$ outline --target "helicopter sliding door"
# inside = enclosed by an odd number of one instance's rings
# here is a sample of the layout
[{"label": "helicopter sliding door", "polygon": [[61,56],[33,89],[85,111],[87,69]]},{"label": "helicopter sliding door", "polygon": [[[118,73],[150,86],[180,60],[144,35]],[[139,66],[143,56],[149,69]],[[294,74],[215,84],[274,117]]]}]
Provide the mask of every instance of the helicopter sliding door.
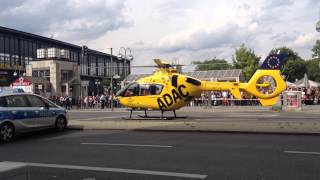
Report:
[{"label": "helicopter sliding door", "polygon": [[159,97],[162,91],[163,87],[163,85],[157,84],[148,84],[132,83],[118,92],[116,96],[121,97],[121,103],[126,105],[127,106],[135,108],[152,109],[158,109],[159,107],[157,100]]}]

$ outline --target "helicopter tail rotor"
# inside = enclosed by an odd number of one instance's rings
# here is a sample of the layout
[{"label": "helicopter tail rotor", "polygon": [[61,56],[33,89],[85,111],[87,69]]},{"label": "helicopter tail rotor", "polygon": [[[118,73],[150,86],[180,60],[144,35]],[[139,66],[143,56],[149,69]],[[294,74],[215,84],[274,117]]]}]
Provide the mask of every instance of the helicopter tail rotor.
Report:
[{"label": "helicopter tail rotor", "polygon": [[272,105],[276,104],[278,100],[279,95],[286,89],[286,85],[285,82],[280,75],[280,70],[263,70],[261,69],[256,71],[256,72],[250,80],[243,88],[243,90],[253,95],[258,98],[261,104],[265,106]]}]

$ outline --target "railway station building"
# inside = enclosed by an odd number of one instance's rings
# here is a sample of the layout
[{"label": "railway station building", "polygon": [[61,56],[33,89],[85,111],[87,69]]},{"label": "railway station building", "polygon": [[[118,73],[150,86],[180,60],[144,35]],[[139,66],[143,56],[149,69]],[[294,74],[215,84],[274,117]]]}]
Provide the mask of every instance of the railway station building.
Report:
[{"label": "railway station building", "polygon": [[[50,92],[36,91],[46,93],[45,96],[57,96],[68,95],[76,98],[80,96],[80,91],[83,96],[96,94],[100,91],[98,87],[101,81],[110,79],[116,75],[122,80],[126,75],[130,74],[130,60],[91,49],[84,46],[80,46],[46,37],[0,26],[0,86],[10,86],[14,81],[17,86],[17,80],[21,77],[26,77],[23,79],[38,80],[34,83],[40,85],[39,87],[35,86],[34,89],[38,89],[42,87],[46,84],[46,89]],[[43,85],[39,83],[39,78],[43,79]],[[47,87],[48,80],[52,86]]]}]

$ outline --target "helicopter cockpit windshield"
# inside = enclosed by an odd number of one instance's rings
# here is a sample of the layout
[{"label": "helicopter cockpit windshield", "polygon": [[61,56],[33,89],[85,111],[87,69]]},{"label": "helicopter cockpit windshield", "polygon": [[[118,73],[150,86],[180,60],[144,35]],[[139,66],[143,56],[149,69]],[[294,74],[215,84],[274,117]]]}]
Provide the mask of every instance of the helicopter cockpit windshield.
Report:
[{"label": "helicopter cockpit windshield", "polygon": [[118,92],[117,92],[116,96],[126,97],[137,96],[143,96],[154,95],[158,95],[162,92],[163,86],[164,85],[156,84],[145,84],[131,83]]}]

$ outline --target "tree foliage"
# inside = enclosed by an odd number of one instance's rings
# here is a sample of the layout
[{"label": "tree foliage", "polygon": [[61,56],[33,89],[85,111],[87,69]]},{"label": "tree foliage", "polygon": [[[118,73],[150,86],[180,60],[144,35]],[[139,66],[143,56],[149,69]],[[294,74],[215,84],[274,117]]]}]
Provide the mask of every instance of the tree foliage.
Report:
[{"label": "tree foliage", "polygon": [[302,79],[306,71],[306,64],[304,60],[294,60],[296,61],[291,60],[289,62],[288,60],[283,69],[283,74],[285,75],[286,79],[287,80],[291,82],[295,82],[297,80]]},{"label": "tree foliage", "polygon": [[236,49],[235,54],[232,59],[234,67],[234,68],[238,69],[242,69],[246,80],[249,80],[258,68],[259,67],[259,63],[260,57],[257,56],[252,49],[246,48],[244,44],[243,44],[238,48]]},{"label": "tree foliage", "polygon": [[320,58],[320,40],[317,40],[315,45],[313,46],[312,51],[313,52],[312,57],[315,58]]},{"label": "tree foliage", "polygon": [[231,69],[232,67],[232,65],[228,64],[228,62],[226,60],[222,59],[218,59],[214,58],[214,59],[202,61],[195,61],[192,63],[197,65],[196,68],[197,71],[206,70],[220,70]]},{"label": "tree foliage", "polygon": [[306,62],[306,71],[309,79],[315,81],[320,82],[320,58],[316,58],[318,59],[314,59],[307,61]]}]

